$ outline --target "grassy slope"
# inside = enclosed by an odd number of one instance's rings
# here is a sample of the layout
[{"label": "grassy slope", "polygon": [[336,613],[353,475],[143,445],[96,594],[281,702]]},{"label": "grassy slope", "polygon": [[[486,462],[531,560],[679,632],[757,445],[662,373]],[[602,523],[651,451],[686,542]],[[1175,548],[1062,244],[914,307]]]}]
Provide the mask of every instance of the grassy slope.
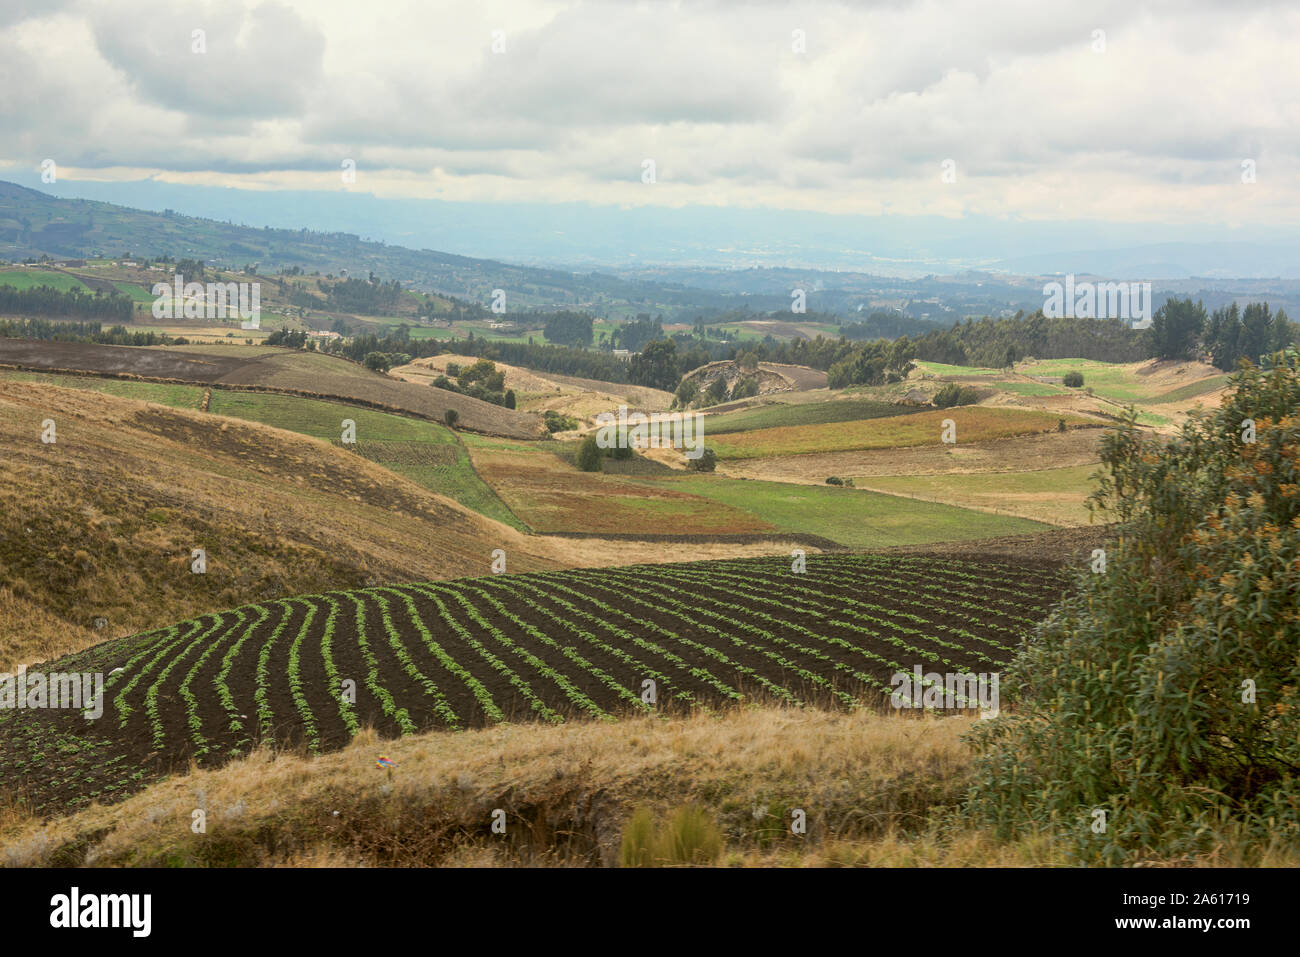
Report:
[{"label": "grassy slope", "polygon": [[871,548],[988,538],[1045,531],[1046,526],[1033,521],[854,489],[725,478],[711,475],[636,480],[678,490],[754,514],[781,531],[819,535],[853,548]]},{"label": "grassy slope", "polygon": [[1062,417],[1069,424],[1086,424],[1092,421],[1068,413],[1063,416],[1043,411],[1000,407],[967,406],[947,409],[935,409],[889,418],[763,429],[706,441],[723,460],[866,449],[880,449],[928,445],[940,443],[943,421],[949,419],[956,423],[958,442],[971,442],[1008,436],[1052,431]]},{"label": "grassy slope", "polygon": [[[429,422],[333,402],[280,395],[214,390],[208,412],[256,422],[339,444],[342,420],[350,418],[356,423],[359,452],[392,471],[487,516],[525,531],[526,527],[474,472],[468,454],[448,428]],[[0,370],[0,379],[42,383],[158,403],[175,408],[199,409],[203,387],[31,373]],[[422,456],[409,451],[435,448],[446,454]]]},{"label": "grassy slope", "polygon": [[[1143,405],[1163,404],[1192,398],[1222,387],[1230,379],[1227,374],[1213,374],[1199,378],[1185,385],[1174,385],[1171,389],[1169,379],[1160,376],[1150,377],[1139,375],[1134,371],[1136,366],[1077,359],[1041,360],[1019,366],[1018,371],[1026,375],[1051,377],[1062,376],[1069,371],[1078,371],[1084,374],[1084,386],[1092,388],[1096,394],[1116,402]],[[1191,363],[1186,367],[1199,376],[1206,370]]]},{"label": "grassy slope", "polygon": [[104,379],[93,377],[21,372],[12,370],[0,370],[0,379],[18,382],[39,383],[65,388],[94,391],[118,397],[156,403],[175,408],[198,409],[201,403],[204,387],[122,380]]},{"label": "grassy slope", "polygon": [[775,526],[753,511],[694,494],[672,484],[650,486],[621,474],[584,473],[542,444],[479,442],[470,445],[476,469],[520,518],[537,531],[611,534],[692,535],[761,533],[774,530]]},{"label": "grassy slope", "polygon": [[15,268],[17,269],[0,269],[0,285],[9,285],[19,289],[27,289],[45,285],[65,292],[75,289],[88,292],[88,287],[73,276],[63,272],[47,269]]},{"label": "grassy slope", "polygon": [[[117,635],[262,598],[386,580],[441,578],[485,571],[494,547],[508,548],[513,569],[542,568],[555,564],[527,539],[354,455],[286,432],[80,390],[0,381],[0,585],[0,672],[15,663],[41,659]],[[208,574],[190,574],[189,555],[196,546],[208,550]],[[40,443],[40,423],[48,417],[57,423],[57,443]],[[92,627],[96,618],[108,619],[102,631]]]},{"label": "grassy slope", "polygon": [[880,547],[1023,534],[1044,529],[1038,522],[857,490],[727,478],[720,475],[674,472],[668,475],[598,474],[582,473],[544,443],[521,443],[466,435],[465,440],[483,477],[501,494],[520,517],[539,530],[595,533],[724,534],[772,531],[820,536],[850,547]]},{"label": "grassy slope", "polygon": [[[484,515],[526,531],[526,527],[474,471],[468,454],[451,430],[435,423],[319,400],[258,393],[240,393],[217,390],[213,394],[209,411],[281,428],[340,444],[342,420],[350,419],[355,423],[358,451],[375,462],[439,494],[443,494]],[[445,452],[445,456],[418,454],[422,452]]]},{"label": "grassy slope", "polygon": [[1084,503],[1093,488],[1090,478],[1100,466],[1090,465],[1017,472],[956,473],[943,475],[926,475],[855,477],[856,485],[898,495],[913,495],[971,508],[994,508],[1013,511],[1026,517],[1058,525],[1087,525],[1090,515]]},{"label": "grassy slope", "polygon": [[779,402],[708,416],[702,420],[705,434],[714,435],[770,428],[820,424],[891,417],[916,412],[914,408],[868,399],[851,398],[818,402],[798,403]]}]

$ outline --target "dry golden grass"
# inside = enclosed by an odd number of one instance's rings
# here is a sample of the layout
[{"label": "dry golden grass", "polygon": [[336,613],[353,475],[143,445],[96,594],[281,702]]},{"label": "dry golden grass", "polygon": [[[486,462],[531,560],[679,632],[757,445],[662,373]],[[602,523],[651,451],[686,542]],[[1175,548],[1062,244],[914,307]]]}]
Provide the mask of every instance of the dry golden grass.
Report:
[{"label": "dry golden grass", "polygon": [[[970,722],[964,718],[918,720],[889,716],[749,707],[720,714],[545,726],[525,724],[454,733],[437,732],[390,742],[365,732],[344,750],[316,758],[260,753],[213,771],[197,771],[161,782],[115,806],[92,806],[72,816],[43,823],[13,819],[0,832],[8,865],[92,864],[121,865],[228,863],[244,865],[566,863],[615,863],[624,823],[634,805],[670,810],[695,802],[717,820],[730,844],[744,850],[766,843],[794,848],[846,836],[867,836],[922,823],[931,808],[951,802],[961,793],[968,756],[958,737]],[[805,839],[782,833],[795,806],[807,810],[809,829]],[[507,836],[492,836],[489,822],[496,807],[507,811]],[[190,824],[196,807],[207,811],[207,833],[193,834]],[[381,753],[397,763],[391,774],[374,766]],[[756,807],[770,812],[760,822]]]},{"label": "dry golden grass", "polygon": [[[723,848],[708,858],[723,866],[1065,866],[1065,853],[1042,834],[1007,842],[963,826],[953,811],[966,789],[972,756],[961,738],[974,719],[962,716],[944,718],[751,707],[678,718],[643,717],[612,723],[524,724],[453,733],[435,732],[390,742],[364,731],[347,749],[319,757],[261,752],[213,771],[194,771],[168,779],[114,806],[94,805],[66,818],[36,822],[11,804],[0,804],[0,863],[9,866],[221,866],[338,867],[349,866],[618,866],[633,813],[667,823],[696,808],[723,835]],[[1145,861],[1142,866],[1297,866],[1294,849],[1253,847],[1244,841],[1224,844],[1201,857]],[[807,834],[790,834],[791,810],[806,811]],[[506,811],[507,834],[491,833],[495,809]],[[194,810],[206,811],[206,833],[191,831]],[[390,772],[375,767],[380,754],[397,763]]]},{"label": "dry golden grass", "polygon": [[[292,432],[80,390],[0,381],[0,583],[0,671],[197,614],[268,598],[378,582],[446,578],[489,573],[492,549],[505,548],[513,571],[555,567],[547,544],[490,520],[349,452]],[[207,550],[207,575],[189,573],[191,549]],[[42,420],[55,420],[58,440],[49,446],[40,441]]]},{"label": "dry golden grass", "polygon": [[730,460],[718,463],[718,472],[731,476],[799,483],[823,484],[827,476],[894,476],[985,473],[1100,464],[1099,445],[1104,431],[1097,429],[1073,429],[1063,433],[1053,432],[944,445],[940,443],[913,447],[806,454],[755,459]]}]

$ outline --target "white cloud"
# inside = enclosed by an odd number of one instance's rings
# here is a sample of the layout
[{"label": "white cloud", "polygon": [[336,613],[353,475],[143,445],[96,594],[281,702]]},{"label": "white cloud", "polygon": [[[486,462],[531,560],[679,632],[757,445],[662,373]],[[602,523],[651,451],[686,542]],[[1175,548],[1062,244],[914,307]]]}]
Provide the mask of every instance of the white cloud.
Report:
[{"label": "white cloud", "polygon": [[[355,0],[235,0],[195,4],[168,0],[28,6],[0,17],[0,161],[35,168],[46,155],[58,159],[65,176],[125,177],[146,169],[174,181],[268,188],[339,188],[339,161],[358,161],[358,189],[391,196],[642,204],[723,203],[846,212],[932,213],[1160,221],[1295,223],[1300,215],[1300,79],[1293,52],[1300,40],[1300,12],[1283,5],[1105,1],[1082,10],[1068,2],[703,3],[538,1],[356,4]],[[206,29],[208,54],[190,53],[190,30]],[[1258,183],[1240,183],[1241,159],[1258,162]],[[659,183],[640,183],[642,159],[655,158]],[[942,184],[940,163],[955,160],[958,182]],[[504,30],[506,53],[491,52],[493,30]],[[807,53],[792,52],[791,32],[806,35]],[[1106,52],[1092,51],[1094,29],[1105,30]]]}]

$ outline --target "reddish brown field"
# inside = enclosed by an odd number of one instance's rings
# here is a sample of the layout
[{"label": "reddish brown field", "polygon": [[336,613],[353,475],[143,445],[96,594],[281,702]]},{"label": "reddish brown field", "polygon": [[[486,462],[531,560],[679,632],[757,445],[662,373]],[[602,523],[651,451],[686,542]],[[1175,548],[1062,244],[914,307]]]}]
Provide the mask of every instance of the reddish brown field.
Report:
[{"label": "reddish brown field", "polygon": [[725,535],[774,531],[776,527],[746,512],[684,492],[625,481],[616,475],[581,472],[555,455],[531,452],[472,448],[472,457],[478,473],[520,518],[536,531],[624,534],[664,534]]}]

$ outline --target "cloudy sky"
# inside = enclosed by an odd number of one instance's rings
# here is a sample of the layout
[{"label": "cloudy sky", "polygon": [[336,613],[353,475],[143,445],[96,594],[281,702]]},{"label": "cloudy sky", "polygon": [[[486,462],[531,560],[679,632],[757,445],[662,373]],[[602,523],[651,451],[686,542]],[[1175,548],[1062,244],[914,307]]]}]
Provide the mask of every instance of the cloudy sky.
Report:
[{"label": "cloudy sky", "polygon": [[[79,0],[0,1],[0,175],[38,186],[41,160],[55,159],[60,182],[141,180],[250,189],[358,191],[384,198],[721,206],[847,213],[1284,226],[1300,223],[1300,8],[1279,3],[1002,0],[971,2],[704,2],[348,0]],[[355,183],[342,182],[343,161],[356,162]],[[655,162],[656,183],[641,181],[646,159]],[[1243,183],[1243,161],[1252,162],[1256,182]],[[194,52],[199,29],[207,52]]]}]

